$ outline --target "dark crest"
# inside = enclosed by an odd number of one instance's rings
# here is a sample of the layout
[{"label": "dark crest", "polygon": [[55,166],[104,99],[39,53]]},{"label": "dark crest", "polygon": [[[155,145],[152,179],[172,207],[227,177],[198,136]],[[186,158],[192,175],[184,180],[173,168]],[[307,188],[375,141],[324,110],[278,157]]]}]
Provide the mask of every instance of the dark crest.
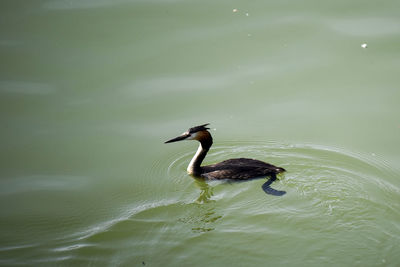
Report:
[{"label": "dark crest", "polygon": [[205,124],[198,126],[193,127],[188,130],[188,131],[190,134],[195,133],[201,131],[207,130],[211,128],[205,127],[210,124],[208,123],[206,124]]}]

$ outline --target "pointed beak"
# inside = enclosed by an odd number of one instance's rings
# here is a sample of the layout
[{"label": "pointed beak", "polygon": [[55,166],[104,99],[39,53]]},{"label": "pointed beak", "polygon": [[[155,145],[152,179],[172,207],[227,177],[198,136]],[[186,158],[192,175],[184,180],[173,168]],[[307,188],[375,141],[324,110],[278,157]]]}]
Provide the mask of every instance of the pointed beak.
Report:
[{"label": "pointed beak", "polygon": [[163,143],[170,143],[184,140],[190,136],[189,134],[185,133],[183,134],[182,135],[172,139],[165,142]]}]

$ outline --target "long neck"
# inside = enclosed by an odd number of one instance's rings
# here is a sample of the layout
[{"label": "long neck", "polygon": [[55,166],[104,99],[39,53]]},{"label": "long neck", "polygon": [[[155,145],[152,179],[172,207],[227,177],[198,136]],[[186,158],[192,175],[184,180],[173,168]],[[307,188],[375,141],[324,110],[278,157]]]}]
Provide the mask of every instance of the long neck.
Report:
[{"label": "long neck", "polygon": [[201,169],[201,164],[204,159],[206,155],[209,150],[209,148],[205,149],[200,142],[198,149],[196,153],[190,162],[188,167],[187,170],[189,174],[196,175],[200,175]]},{"label": "long neck", "polygon": [[199,176],[201,173],[201,164],[210,148],[212,146],[213,140],[210,133],[207,131],[203,131],[201,137],[197,139],[200,143],[200,144],[196,153],[189,164],[187,170],[189,174],[195,175]]}]

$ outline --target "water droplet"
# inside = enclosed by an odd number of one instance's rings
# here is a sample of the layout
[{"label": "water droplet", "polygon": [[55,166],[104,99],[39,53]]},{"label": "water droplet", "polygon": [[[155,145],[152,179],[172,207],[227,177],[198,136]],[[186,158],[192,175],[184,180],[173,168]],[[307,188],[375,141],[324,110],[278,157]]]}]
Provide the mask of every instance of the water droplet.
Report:
[{"label": "water droplet", "polygon": [[233,11],[234,13],[238,12],[238,9],[234,8],[236,9],[233,9]]},{"label": "water droplet", "polygon": [[367,43],[364,43],[362,44],[361,45],[362,48],[367,48]]}]

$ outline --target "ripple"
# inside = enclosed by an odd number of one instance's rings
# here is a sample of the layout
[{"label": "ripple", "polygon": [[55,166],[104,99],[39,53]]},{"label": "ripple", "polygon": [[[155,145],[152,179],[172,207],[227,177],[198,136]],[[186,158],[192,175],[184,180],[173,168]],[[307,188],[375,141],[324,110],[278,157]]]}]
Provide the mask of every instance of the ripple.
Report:
[{"label": "ripple", "polygon": [[77,176],[57,174],[58,175],[35,175],[16,177],[11,178],[7,179],[2,179],[0,182],[0,196],[6,195],[19,194],[24,194],[28,192],[57,191],[72,191],[81,190],[85,188],[89,183],[89,178],[84,176]]},{"label": "ripple", "polygon": [[[387,162],[375,155],[373,156],[336,147],[311,144],[285,144],[274,142],[267,143],[254,141],[248,142],[231,142],[222,142],[211,149],[205,160],[205,164],[210,164],[230,158],[246,157],[259,159],[284,168],[287,170],[280,182],[283,188],[287,188],[299,195],[312,197],[316,203],[327,205],[329,211],[333,210],[336,203],[348,197],[357,198],[371,201],[385,199],[392,195],[400,195],[399,187],[393,183],[396,172]],[[184,179],[186,167],[194,153],[194,150],[190,152],[184,152],[179,155],[174,155],[167,170],[167,176],[173,180]],[[213,186],[216,184],[208,183]]]},{"label": "ripple", "polygon": [[81,244],[75,244],[63,246],[61,247],[53,248],[52,251],[59,252],[72,251],[88,247],[92,247],[94,245],[90,244],[83,243]]},{"label": "ripple", "polygon": [[129,220],[133,216],[144,211],[150,210],[155,208],[168,206],[171,205],[176,204],[176,200],[163,200],[159,202],[145,203],[141,205],[135,204],[133,207],[127,208],[122,213],[115,217],[110,219],[91,226],[81,231],[74,234],[73,236],[77,240],[81,240],[89,238],[101,233],[105,232],[119,223]]},{"label": "ripple", "polygon": [[[152,223],[158,226],[168,224],[167,228],[161,226],[159,236],[163,235],[165,231],[175,231],[179,224],[187,224],[193,233],[206,233],[218,229],[217,224],[225,225],[219,231],[231,231],[238,220],[243,221],[240,227],[241,231],[247,231],[243,226],[248,225],[245,221],[268,216],[269,220],[281,220],[303,222],[312,218],[327,223],[331,217],[335,224],[330,223],[328,230],[365,228],[371,227],[375,214],[389,213],[395,219],[399,214],[400,195],[398,186],[393,182],[397,171],[381,158],[340,148],[309,144],[286,144],[274,142],[229,142],[221,143],[212,148],[206,159],[206,164],[217,162],[231,157],[247,157],[260,159],[285,168],[287,172],[274,182],[273,187],[287,191],[286,195],[280,198],[264,194],[260,188],[261,184],[256,182],[233,184],[217,181],[206,181],[188,178],[186,167],[194,153],[193,149],[186,147],[187,151],[171,153],[161,160],[155,160],[147,175],[166,177],[180,188],[171,192],[169,197],[137,203],[124,207],[118,215],[74,234],[74,241],[93,239],[128,224]],[[81,249],[80,246],[67,244],[58,248],[60,251]],[[265,224],[256,225],[252,222],[252,233],[265,230]],[[271,227],[268,231],[275,234],[283,230]],[[258,190],[260,195],[253,195],[254,190]],[[267,198],[269,205],[264,205]],[[86,246],[91,243],[82,243]],[[275,223],[281,227],[281,223]]]},{"label": "ripple", "polygon": [[349,35],[356,36],[374,36],[398,35],[400,31],[400,21],[396,18],[385,17],[385,18],[378,17],[374,18],[353,18],[349,19],[331,20],[328,25],[336,31],[344,33]]},{"label": "ripple", "polygon": [[0,93],[16,94],[27,95],[39,95],[41,96],[53,94],[57,91],[55,87],[54,87],[50,84],[33,82],[29,81],[0,81]]}]

